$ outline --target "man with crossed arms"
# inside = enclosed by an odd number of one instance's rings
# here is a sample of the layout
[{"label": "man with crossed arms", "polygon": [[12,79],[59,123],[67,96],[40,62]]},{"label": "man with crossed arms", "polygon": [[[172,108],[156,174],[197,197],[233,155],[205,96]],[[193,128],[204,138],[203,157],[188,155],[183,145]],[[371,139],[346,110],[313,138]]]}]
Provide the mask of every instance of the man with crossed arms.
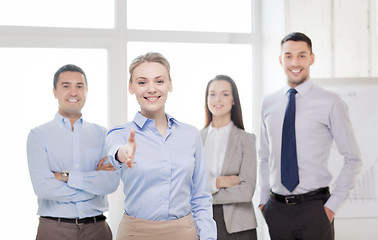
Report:
[{"label": "man with crossed arms", "polygon": [[109,208],[106,195],[116,190],[120,180],[118,173],[111,164],[107,162],[104,146],[106,134],[106,129],[96,124],[90,123],[83,120],[81,110],[85,103],[88,89],[86,76],[83,70],[79,67],[70,64],[62,67],[55,73],[53,93],[59,104],[59,109],[53,120],[31,130],[27,143],[27,151],[29,170],[34,190],[38,198],[38,215],[40,215],[37,240],[63,240],[72,239],[95,240],[112,240],[112,234],[103,214]]}]

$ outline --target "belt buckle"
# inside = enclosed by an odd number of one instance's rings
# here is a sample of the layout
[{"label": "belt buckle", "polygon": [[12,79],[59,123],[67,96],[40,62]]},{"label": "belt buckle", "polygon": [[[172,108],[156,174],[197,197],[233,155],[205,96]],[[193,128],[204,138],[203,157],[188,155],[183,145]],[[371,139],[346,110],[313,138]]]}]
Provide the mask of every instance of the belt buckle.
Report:
[{"label": "belt buckle", "polygon": [[297,203],[293,202],[290,202],[290,200],[295,198],[295,196],[287,196],[286,198],[285,196],[285,201],[286,205],[294,205]]},{"label": "belt buckle", "polygon": [[80,223],[78,222],[78,218],[75,218],[75,224],[79,226],[82,225],[84,225],[84,223]]}]

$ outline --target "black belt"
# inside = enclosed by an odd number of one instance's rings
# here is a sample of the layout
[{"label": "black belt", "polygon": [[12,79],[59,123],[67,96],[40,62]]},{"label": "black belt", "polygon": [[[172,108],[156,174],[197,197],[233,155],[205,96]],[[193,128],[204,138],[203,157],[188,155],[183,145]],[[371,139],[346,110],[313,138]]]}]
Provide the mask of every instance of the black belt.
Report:
[{"label": "black belt", "polygon": [[83,218],[82,219],[76,218],[70,219],[72,218],[61,218],[42,216],[42,218],[43,218],[52,220],[57,221],[69,223],[75,223],[76,225],[80,225],[92,223],[103,221],[107,218],[103,215],[98,215],[98,216]]},{"label": "black belt", "polygon": [[324,199],[328,197],[329,197],[329,187],[324,187],[326,188],[321,188],[317,190],[309,192],[304,194],[294,195],[290,195],[286,196],[277,194],[272,192],[271,190],[270,194],[271,198],[276,201],[288,205],[293,205],[301,203],[307,201]]}]

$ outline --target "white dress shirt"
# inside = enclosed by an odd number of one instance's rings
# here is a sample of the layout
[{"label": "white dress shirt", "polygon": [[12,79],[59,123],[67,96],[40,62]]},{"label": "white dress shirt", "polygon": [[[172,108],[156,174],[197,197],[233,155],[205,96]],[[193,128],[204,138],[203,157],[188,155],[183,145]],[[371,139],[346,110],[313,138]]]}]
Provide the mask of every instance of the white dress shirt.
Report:
[{"label": "white dress shirt", "polygon": [[329,185],[333,177],[328,168],[329,155],[332,143],[334,139],[339,152],[344,158],[344,165],[338,176],[330,197],[325,206],[335,212],[346,198],[348,194],[353,187],[357,176],[360,171],[362,163],[359,150],[349,118],[347,106],[338,95],[318,87],[309,80],[295,88],[298,92],[296,96],[296,134],[299,175],[299,184],[291,193],[281,184],[281,144],[283,120],[288,99],[288,86],[264,98],[261,115],[262,119],[260,139],[259,161],[260,203],[265,204],[269,198],[269,190],[282,195],[303,194]]},{"label": "white dress shirt", "polygon": [[205,156],[207,167],[209,174],[209,178],[210,184],[212,194],[216,193],[219,189],[216,186],[216,178],[220,176],[222,170],[223,164],[228,142],[229,136],[233,123],[231,120],[230,123],[223,127],[217,128],[213,127],[211,122],[209,125],[208,133],[204,145],[205,152]]}]

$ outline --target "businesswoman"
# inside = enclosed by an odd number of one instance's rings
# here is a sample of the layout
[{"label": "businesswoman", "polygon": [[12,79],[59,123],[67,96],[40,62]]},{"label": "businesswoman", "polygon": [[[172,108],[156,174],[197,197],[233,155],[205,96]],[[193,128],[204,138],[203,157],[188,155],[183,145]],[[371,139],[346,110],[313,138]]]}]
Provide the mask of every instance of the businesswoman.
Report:
[{"label": "businesswoman", "polygon": [[231,239],[244,240],[257,239],[256,228],[257,227],[252,199],[255,188],[256,176],[256,158],[255,135],[245,132],[242,117],[242,111],[237,88],[235,83],[229,76],[223,75],[218,75],[208,83],[206,90],[205,105],[205,128],[201,130],[201,134],[204,144],[206,161],[209,174],[211,189],[213,197],[213,205],[214,219],[217,225],[218,240],[227,240]]},{"label": "businesswoman", "polygon": [[216,227],[212,215],[212,199],[209,187],[206,165],[203,154],[203,147],[199,131],[194,127],[177,120],[165,112],[165,105],[168,95],[172,90],[172,81],[170,77],[170,64],[160,53],[148,53],[134,59],[129,68],[130,75],[129,86],[129,92],[135,96],[140,108],[131,122],[115,127],[109,131],[106,142],[109,157],[115,168],[121,169],[121,176],[124,186],[125,199],[124,204],[124,214],[117,233],[117,240],[141,240],[178,239],[182,240],[207,239],[216,239]]}]

